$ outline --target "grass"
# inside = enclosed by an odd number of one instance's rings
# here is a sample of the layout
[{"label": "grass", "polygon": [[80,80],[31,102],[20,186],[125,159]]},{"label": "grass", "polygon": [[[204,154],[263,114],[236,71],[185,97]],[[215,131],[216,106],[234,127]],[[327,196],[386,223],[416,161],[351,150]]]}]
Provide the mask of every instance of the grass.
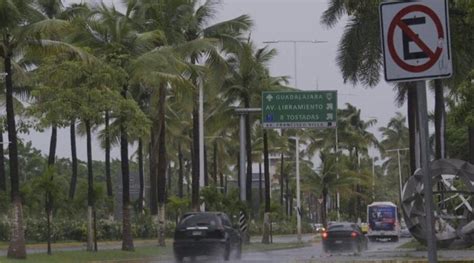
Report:
[{"label": "grass", "polygon": [[405,243],[398,247],[398,248],[403,249],[414,249],[419,251],[420,250],[426,250],[426,246],[425,246],[417,241],[418,240],[413,239],[412,240],[406,243]]},{"label": "grass", "polygon": [[30,254],[27,259],[23,261],[13,260],[8,259],[5,257],[0,257],[0,263],[19,263],[17,262],[25,263],[65,263],[88,262],[101,262],[105,261],[120,262],[138,262],[149,261],[164,256],[171,256],[171,246],[168,245],[166,248],[160,248],[155,246],[151,247],[144,247],[136,248],[135,252],[126,252],[119,250],[106,250],[95,252],[78,251],[58,252],[53,252],[53,255],[49,256],[45,254]]},{"label": "grass", "polygon": [[[167,242],[167,246],[164,248],[160,248],[156,246],[156,240],[153,240],[154,245],[146,245],[135,249],[135,252],[125,252],[117,249],[101,250],[97,252],[75,251],[53,252],[53,255],[49,256],[44,253],[30,254],[26,260],[22,261],[8,259],[5,257],[0,257],[0,263],[34,263],[63,263],[96,262],[102,262],[106,261],[111,262],[140,262],[155,261],[159,259],[168,259],[172,258],[172,247],[170,242]],[[243,247],[244,252],[270,251],[275,250],[292,249],[304,247],[310,245],[310,243],[276,243],[267,245],[258,243],[252,243]],[[66,245],[69,243],[60,243]],[[27,246],[31,248],[31,245]]]}]

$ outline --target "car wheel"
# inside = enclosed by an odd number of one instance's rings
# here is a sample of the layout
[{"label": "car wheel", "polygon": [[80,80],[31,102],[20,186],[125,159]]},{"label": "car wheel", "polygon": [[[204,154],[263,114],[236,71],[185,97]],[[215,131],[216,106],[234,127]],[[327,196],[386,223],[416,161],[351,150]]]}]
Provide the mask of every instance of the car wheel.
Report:
[{"label": "car wheel", "polygon": [[398,237],[395,237],[391,238],[391,241],[394,242],[398,242],[399,240],[399,238]]}]

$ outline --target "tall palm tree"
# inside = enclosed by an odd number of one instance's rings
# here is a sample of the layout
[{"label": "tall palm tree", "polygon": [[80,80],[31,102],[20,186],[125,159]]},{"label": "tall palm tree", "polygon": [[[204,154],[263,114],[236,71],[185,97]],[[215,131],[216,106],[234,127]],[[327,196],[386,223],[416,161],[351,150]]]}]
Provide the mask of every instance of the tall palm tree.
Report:
[{"label": "tall palm tree", "polygon": [[[221,0],[207,0],[201,5],[199,0],[191,0],[176,9],[185,11],[180,16],[185,22],[180,26],[184,33],[184,41],[194,41],[200,39],[219,39],[219,50],[225,52],[237,49],[240,45],[242,35],[248,31],[252,25],[250,18],[246,14],[233,19],[213,24],[209,24],[215,17],[216,9]],[[192,74],[191,77],[195,86],[193,98],[194,98],[193,123],[193,173],[193,191],[192,204],[194,209],[197,210],[199,206],[199,142],[198,94],[198,88],[200,75]],[[206,54],[208,54],[206,63],[213,67],[211,71],[211,78],[218,79],[222,76],[225,68],[221,63],[216,63],[222,59],[217,49],[204,52],[197,52],[189,54],[190,63],[196,64],[200,62]]]},{"label": "tall palm tree", "polygon": [[[249,108],[253,105],[258,105],[260,102],[259,97],[262,90],[262,80],[266,72],[266,68],[271,59],[276,55],[276,50],[265,47],[257,50],[253,44],[249,42],[243,43],[241,48],[234,53],[230,54],[228,61],[230,72],[229,76],[224,84],[226,91],[228,97],[236,102],[240,103],[241,107],[245,108]],[[251,121],[250,115],[245,115],[245,121],[247,168],[247,178],[246,182],[247,194],[247,202],[251,205],[252,198],[251,194],[252,174],[252,153],[251,132],[253,125]]]},{"label": "tall palm tree", "polygon": [[69,24],[68,22],[58,19],[45,19],[41,12],[34,8],[33,1],[29,0],[22,0],[16,1],[2,0],[0,3],[0,13],[4,14],[0,17],[0,55],[3,60],[5,75],[7,124],[8,134],[11,189],[11,194],[13,211],[12,216],[12,230],[11,241],[8,252],[8,256],[14,258],[26,258],[24,239],[22,205],[19,189],[18,156],[17,135],[13,95],[14,81],[13,74],[18,73],[14,68],[14,61],[15,57],[34,47],[41,47],[41,52],[50,54],[54,51],[69,49],[70,51],[75,50],[70,45],[53,40],[44,40],[43,37],[49,37],[55,35],[60,35]]}]

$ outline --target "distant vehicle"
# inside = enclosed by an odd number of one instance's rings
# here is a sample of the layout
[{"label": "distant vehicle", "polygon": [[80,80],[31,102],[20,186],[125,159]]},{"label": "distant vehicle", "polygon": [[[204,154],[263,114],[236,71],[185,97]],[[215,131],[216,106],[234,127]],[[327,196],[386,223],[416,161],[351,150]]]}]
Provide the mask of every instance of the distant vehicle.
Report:
[{"label": "distant vehicle", "polygon": [[323,249],[326,253],[334,251],[345,251],[347,250],[360,252],[367,249],[368,245],[367,239],[358,225],[354,223],[334,223],[328,226],[328,230],[322,233],[322,239]]},{"label": "distant vehicle", "polygon": [[325,231],[325,229],[323,225],[319,223],[316,223],[311,226],[313,226],[313,230],[317,233],[321,233]]},{"label": "distant vehicle", "polygon": [[368,230],[369,227],[367,223],[362,223],[359,225],[361,229],[363,234],[367,234]]},{"label": "distant vehicle", "polygon": [[375,202],[367,206],[367,219],[369,226],[368,230],[367,235],[370,241],[375,241],[379,239],[387,239],[391,241],[398,242],[400,235],[400,229],[397,210],[397,206],[391,202]]},{"label": "distant vehicle", "polygon": [[242,243],[239,231],[233,228],[228,216],[224,213],[218,212],[194,212],[184,214],[177,226],[175,231],[173,247],[175,258],[177,262],[182,262],[185,257],[207,256],[220,257],[226,261],[230,259],[231,252],[235,252],[237,260],[241,258]]}]

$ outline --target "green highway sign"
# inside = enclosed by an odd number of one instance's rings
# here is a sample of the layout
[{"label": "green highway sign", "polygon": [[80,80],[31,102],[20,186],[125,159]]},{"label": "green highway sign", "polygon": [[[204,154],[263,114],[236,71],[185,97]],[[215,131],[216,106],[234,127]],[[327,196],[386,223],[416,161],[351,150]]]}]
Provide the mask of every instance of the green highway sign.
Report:
[{"label": "green highway sign", "polygon": [[299,91],[295,92],[262,92],[262,123],[264,128],[280,128],[284,129],[299,128],[332,128],[336,127],[337,111],[337,91]]}]

